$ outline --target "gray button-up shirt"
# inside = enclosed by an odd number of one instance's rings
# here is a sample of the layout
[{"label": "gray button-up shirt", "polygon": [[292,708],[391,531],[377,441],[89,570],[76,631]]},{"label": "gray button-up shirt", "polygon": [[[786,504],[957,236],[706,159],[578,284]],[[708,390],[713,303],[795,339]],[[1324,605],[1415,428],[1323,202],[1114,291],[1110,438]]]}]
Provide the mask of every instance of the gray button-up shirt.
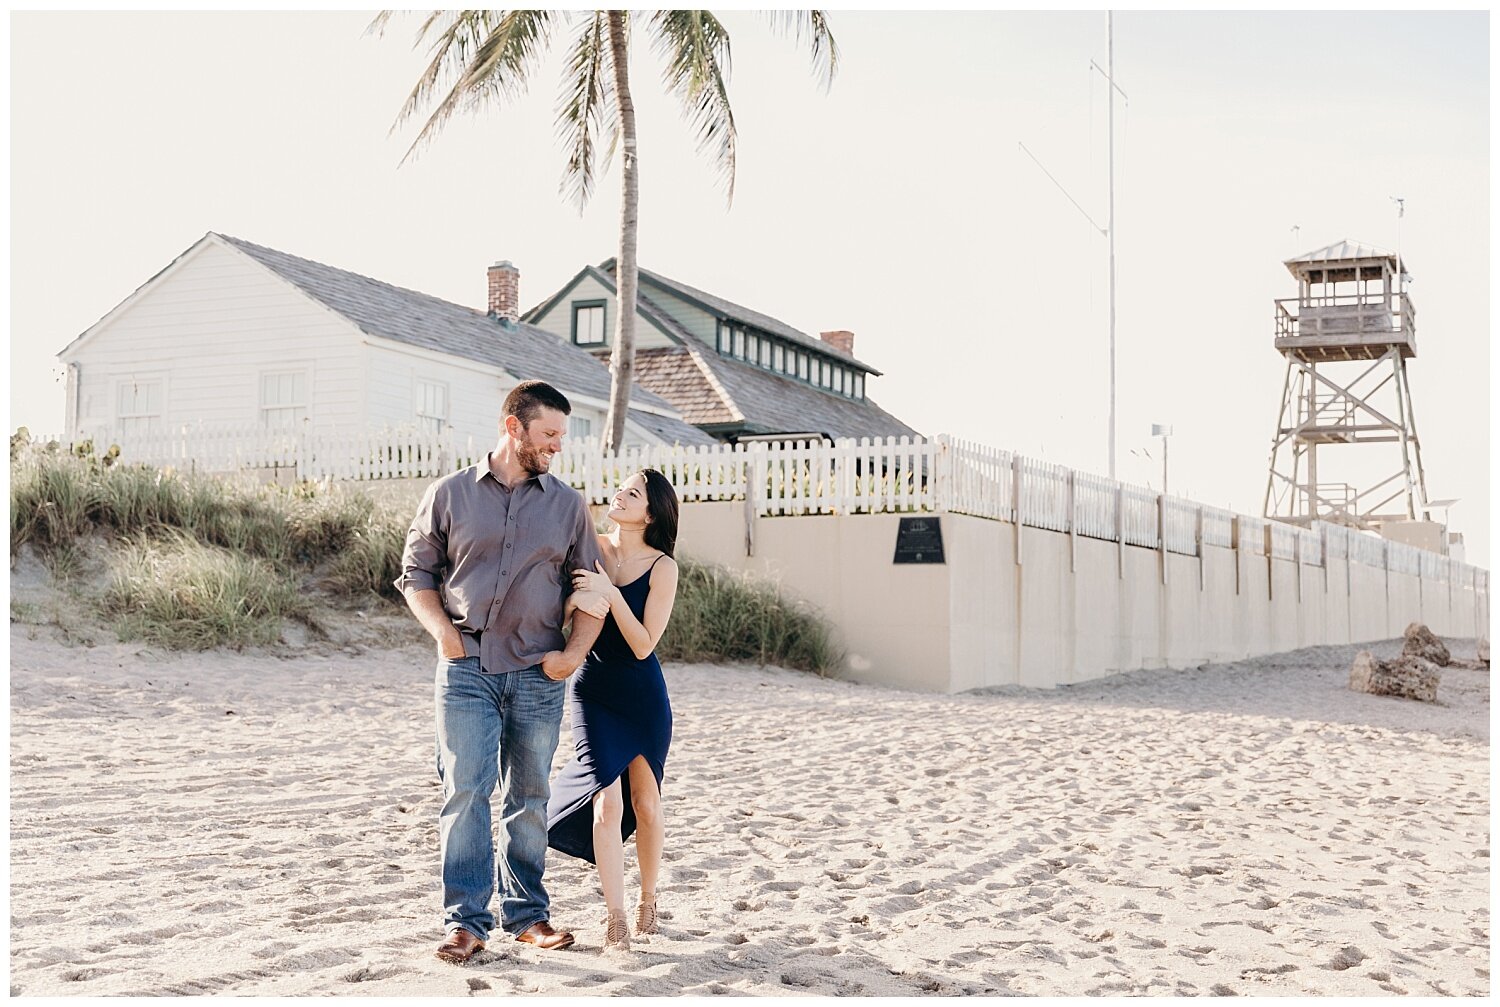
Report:
[{"label": "gray button-up shirt", "polygon": [[402,561],[403,572],[394,585],[404,593],[416,589],[439,590],[444,607],[463,636],[466,655],[480,657],[481,671],[491,674],[519,670],[539,664],[546,652],[563,649],[562,618],[574,568],[592,569],[602,557],[591,518],[581,494],[550,474],[532,476],[509,489],[493,476],[487,460],[434,481],[427,489],[407,536]]}]

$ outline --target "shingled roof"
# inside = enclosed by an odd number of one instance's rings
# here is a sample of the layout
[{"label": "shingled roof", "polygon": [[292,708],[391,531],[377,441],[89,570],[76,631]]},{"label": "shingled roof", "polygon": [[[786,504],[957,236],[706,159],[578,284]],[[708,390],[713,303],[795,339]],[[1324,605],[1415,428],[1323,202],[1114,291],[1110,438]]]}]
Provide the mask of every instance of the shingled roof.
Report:
[{"label": "shingled roof", "polygon": [[735,433],[760,434],[821,432],[834,438],[893,436],[918,436],[918,432],[870,401],[845,397],[705,349],[690,342],[681,346],[654,348],[636,352],[636,379],[675,405],[688,422]]},{"label": "shingled roof", "polygon": [[[710,313],[757,328],[878,376],[882,373],[873,366],[842,353],[820,338],[813,337],[777,319],[638,266],[639,277],[648,283],[690,302],[695,302]],[[615,258],[610,258],[597,267],[613,281],[615,270]]]},{"label": "shingled roof", "polygon": [[[368,334],[500,367],[521,379],[540,378],[572,391],[608,401],[610,377],[608,369],[588,353],[530,324],[505,322],[482,311],[225,235],[213,234],[344,317]],[[668,402],[636,383],[632,393],[632,403],[670,409]],[[677,430],[683,443],[703,443],[706,435],[683,424],[667,422],[664,427]],[[631,421],[650,426],[645,411],[630,410]],[[652,417],[650,422],[659,425],[670,417]]]}]

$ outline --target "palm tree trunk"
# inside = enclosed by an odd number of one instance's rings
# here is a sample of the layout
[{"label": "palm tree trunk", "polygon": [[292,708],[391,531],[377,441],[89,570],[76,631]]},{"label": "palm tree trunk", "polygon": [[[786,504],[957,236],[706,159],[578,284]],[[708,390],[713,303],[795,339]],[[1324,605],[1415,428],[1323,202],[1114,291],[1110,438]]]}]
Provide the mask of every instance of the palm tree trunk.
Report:
[{"label": "palm tree trunk", "polygon": [[637,256],[639,184],[638,177],[636,124],[628,74],[628,49],[624,11],[608,11],[608,31],[623,153],[620,241],[616,267],[617,313],[610,367],[611,389],[604,444],[606,454],[617,453],[622,448],[634,368],[638,265]]}]

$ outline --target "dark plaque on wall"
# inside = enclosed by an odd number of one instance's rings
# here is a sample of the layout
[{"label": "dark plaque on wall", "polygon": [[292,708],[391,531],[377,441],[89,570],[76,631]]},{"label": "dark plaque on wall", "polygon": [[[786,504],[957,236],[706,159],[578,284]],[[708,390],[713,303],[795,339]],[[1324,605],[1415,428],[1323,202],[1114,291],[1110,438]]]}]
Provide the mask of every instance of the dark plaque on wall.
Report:
[{"label": "dark plaque on wall", "polygon": [[900,517],[894,560],[895,564],[914,563],[945,563],[940,524],[938,517]]}]

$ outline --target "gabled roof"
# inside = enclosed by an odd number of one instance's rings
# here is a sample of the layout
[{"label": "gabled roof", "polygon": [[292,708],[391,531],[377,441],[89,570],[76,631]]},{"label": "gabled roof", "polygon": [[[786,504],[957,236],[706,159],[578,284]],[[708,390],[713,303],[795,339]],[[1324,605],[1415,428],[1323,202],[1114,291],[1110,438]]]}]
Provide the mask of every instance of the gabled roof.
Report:
[{"label": "gabled roof", "polygon": [[636,357],[637,379],[677,407],[687,421],[703,426],[740,427],[747,433],[785,433],[817,431],[836,437],[918,436],[917,432],[871,401],[848,398],[689,343],[683,346],[640,350]]},{"label": "gabled roof", "polygon": [[[538,377],[569,391],[608,401],[610,377],[608,369],[588,353],[530,324],[503,322],[482,311],[228,236],[212,233],[345,318],[367,334],[499,367],[521,379]],[[632,394],[632,403],[655,408],[671,408],[666,401],[637,385]],[[632,421],[642,419],[632,409]]]},{"label": "gabled roof", "polygon": [[1397,258],[1395,252],[1347,239],[1284,261],[1284,263],[1294,275],[1298,273],[1296,266],[1329,263],[1346,263],[1350,262],[1386,259],[1394,262]]},{"label": "gabled roof", "polygon": [[[645,282],[696,305],[721,318],[741,322],[825,355],[831,359],[852,365],[878,377],[882,373],[870,365],[842,353],[823,340],[806,334],[779,320],[643,268],[638,268],[639,277]],[[616,260],[612,257],[599,265],[598,270],[613,279]]]},{"label": "gabled roof", "polygon": [[[523,322],[530,323],[546,315],[584,278],[592,278],[606,288],[611,295],[618,295],[613,274],[605,273],[593,266],[586,266],[549,298],[520,316]],[[648,321],[673,343],[680,343],[694,339],[675,319],[638,289],[637,298],[637,314]]]}]

